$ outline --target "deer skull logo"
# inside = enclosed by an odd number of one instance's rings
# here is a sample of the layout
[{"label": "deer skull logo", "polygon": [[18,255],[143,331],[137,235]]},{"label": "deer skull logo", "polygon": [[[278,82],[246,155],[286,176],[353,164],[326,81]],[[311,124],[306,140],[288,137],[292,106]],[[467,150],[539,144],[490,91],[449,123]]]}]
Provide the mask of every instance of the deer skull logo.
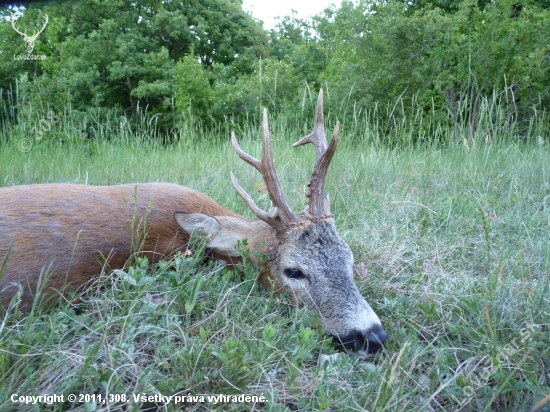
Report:
[{"label": "deer skull logo", "polygon": [[45,14],[45,22],[41,29],[38,32],[34,32],[32,35],[28,36],[26,31],[23,33],[17,29],[14,23],[13,19],[11,23],[14,30],[22,36],[24,40],[27,45],[27,54],[31,54],[33,51],[37,37],[45,28],[47,24],[49,19],[47,14]]}]

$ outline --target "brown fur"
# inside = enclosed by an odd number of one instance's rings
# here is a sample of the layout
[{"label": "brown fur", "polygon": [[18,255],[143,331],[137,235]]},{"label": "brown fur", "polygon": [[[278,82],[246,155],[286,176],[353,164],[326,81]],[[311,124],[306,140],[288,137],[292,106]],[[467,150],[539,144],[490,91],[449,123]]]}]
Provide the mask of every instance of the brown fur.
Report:
[{"label": "brown fur", "polygon": [[[43,269],[50,267],[48,280],[44,293],[51,295],[63,290],[67,283],[77,288],[100,273],[105,263],[105,257],[110,268],[122,268],[132,254],[132,240],[139,247],[139,233],[148,233],[141,249],[152,263],[187,246],[188,235],[179,229],[172,215],[176,211],[196,212],[219,216],[232,216],[245,220],[231,211],[220,206],[206,195],[178,185],[163,183],[150,183],[113,186],[93,186],[69,184],[53,184],[31,185],[0,188],[0,264],[9,256],[0,284],[0,304],[7,306],[20,285],[23,289],[22,304],[27,306],[33,300],[40,274]],[[145,223],[145,230],[132,232],[132,220],[136,228],[140,222]]]}]

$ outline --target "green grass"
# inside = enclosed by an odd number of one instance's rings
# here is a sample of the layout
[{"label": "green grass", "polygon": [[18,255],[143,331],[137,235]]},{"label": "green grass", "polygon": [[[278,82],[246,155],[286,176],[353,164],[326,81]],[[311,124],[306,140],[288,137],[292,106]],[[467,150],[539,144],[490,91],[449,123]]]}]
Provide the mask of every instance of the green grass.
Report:
[{"label": "green grass", "polygon": [[[117,410],[148,408],[175,411],[182,405],[134,402],[131,394],[166,395],[246,394],[266,397],[267,403],[186,404],[187,410],[226,410],[475,411],[526,411],[550,392],[550,293],[550,148],[547,143],[524,144],[478,139],[466,146],[462,143],[392,150],[370,142],[368,132],[354,143],[344,127],[342,142],[331,167],[327,184],[339,231],[355,253],[358,285],[383,322],[389,335],[385,351],[374,356],[340,354],[323,365],[320,360],[335,352],[316,317],[306,310],[293,308],[286,297],[273,298],[254,282],[254,268],[245,267],[243,276],[216,263],[200,264],[201,245],[193,245],[193,258],[182,256],[149,269],[143,260],[127,270],[106,274],[90,287],[83,303],[75,309],[65,302],[48,312],[39,307],[27,316],[12,307],[0,322],[0,410],[31,410],[30,406],[11,403],[11,394],[126,394],[131,403],[113,402],[109,408],[101,403],[42,405],[40,409]],[[131,135],[97,142],[63,131],[37,143],[25,154],[16,148],[19,135],[0,148],[1,185],[55,182],[86,183],[96,185],[157,181],[174,182],[202,191],[236,212],[253,217],[229,183],[229,170],[266,206],[267,195],[252,188],[262,178],[234,154],[227,135],[216,136],[217,143],[209,143],[209,136],[182,130],[177,144],[164,147]],[[307,203],[303,194],[314,159],[313,147],[289,148],[305,131],[274,123],[273,130],[275,161],[284,187],[293,207],[299,210]],[[242,147],[259,157],[260,143],[258,130],[243,130]]]}]

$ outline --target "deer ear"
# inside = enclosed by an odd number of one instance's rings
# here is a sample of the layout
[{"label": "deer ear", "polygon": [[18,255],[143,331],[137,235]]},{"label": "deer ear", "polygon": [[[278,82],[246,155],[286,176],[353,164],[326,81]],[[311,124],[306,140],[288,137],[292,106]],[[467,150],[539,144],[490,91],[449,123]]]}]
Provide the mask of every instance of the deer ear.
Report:
[{"label": "deer ear", "polygon": [[190,235],[196,231],[202,232],[207,239],[207,247],[222,255],[240,258],[241,254],[237,249],[237,243],[242,240],[248,237],[248,234],[251,229],[251,224],[243,219],[227,216],[220,216],[216,217],[209,215],[198,213],[192,213],[176,211],[173,216],[176,222],[182,230]]}]

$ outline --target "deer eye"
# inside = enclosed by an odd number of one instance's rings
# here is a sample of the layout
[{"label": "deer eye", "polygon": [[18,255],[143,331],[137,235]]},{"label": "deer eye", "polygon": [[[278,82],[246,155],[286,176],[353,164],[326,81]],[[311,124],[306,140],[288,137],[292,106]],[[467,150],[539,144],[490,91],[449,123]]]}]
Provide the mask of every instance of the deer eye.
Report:
[{"label": "deer eye", "polygon": [[289,268],[284,270],[284,274],[289,278],[294,279],[301,279],[305,278],[305,276],[302,272],[301,270],[294,268]]}]

